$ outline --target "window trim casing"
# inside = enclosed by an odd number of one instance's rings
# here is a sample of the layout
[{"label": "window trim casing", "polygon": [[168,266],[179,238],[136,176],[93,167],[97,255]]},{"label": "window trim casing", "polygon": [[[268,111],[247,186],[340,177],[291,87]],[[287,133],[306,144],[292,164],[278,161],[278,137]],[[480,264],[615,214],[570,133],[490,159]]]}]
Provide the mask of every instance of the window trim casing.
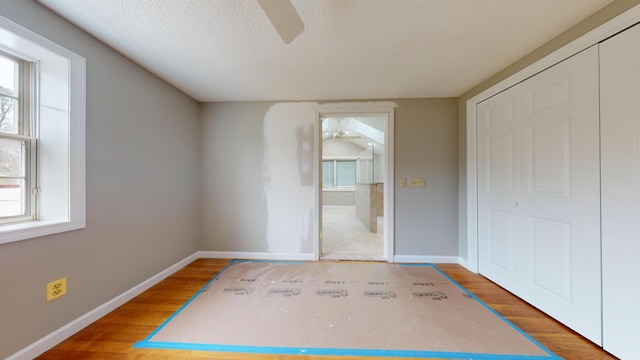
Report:
[{"label": "window trim casing", "polygon": [[[55,108],[61,119],[66,119],[66,128],[60,130],[60,134],[64,141],[52,153],[50,160],[59,170],[43,167],[39,160],[36,171],[50,180],[40,180],[43,176],[39,176],[37,187],[44,190],[39,196],[40,205],[37,211],[37,220],[8,224],[0,226],[0,244],[80,229],[86,227],[86,60],[73,52],[5,18],[0,15],[0,47],[4,51],[29,61],[37,63],[39,74],[33,90],[36,95],[37,105],[33,108],[35,118],[41,120],[34,126],[42,137],[57,135],[42,129],[41,116]],[[47,186],[58,182],[63,184],[56,186]]]}]

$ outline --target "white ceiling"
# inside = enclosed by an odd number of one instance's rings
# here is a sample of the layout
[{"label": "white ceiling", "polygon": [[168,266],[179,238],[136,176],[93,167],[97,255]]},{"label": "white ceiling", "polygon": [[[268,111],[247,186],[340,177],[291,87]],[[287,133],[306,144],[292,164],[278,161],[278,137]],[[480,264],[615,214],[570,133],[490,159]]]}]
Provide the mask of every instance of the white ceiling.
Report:
[{"label": "white ceiling", "polygon": [[458,96],[608,4],[613,0],[291,0],[305,23],[305,29],[291,44],[285,45],[255,0],[38,0],[43,4],[199,101],[318,100],[379,99]]}]

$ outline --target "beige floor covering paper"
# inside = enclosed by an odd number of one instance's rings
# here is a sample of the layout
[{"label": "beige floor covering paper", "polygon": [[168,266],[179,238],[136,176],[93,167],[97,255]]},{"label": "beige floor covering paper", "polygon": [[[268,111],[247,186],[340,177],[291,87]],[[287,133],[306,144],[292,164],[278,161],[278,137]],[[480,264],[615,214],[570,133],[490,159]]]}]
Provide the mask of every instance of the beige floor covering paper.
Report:
[{"label": "beige floor covering paper", "polygon": [[495,313],[433,266],[410,266],[395,264],[368,262],[312,262],[300,263],[237,261],[230,265],[164,324],[136,347],[293,354],[345,355],[464,358],[547,359],[557,357]]}]

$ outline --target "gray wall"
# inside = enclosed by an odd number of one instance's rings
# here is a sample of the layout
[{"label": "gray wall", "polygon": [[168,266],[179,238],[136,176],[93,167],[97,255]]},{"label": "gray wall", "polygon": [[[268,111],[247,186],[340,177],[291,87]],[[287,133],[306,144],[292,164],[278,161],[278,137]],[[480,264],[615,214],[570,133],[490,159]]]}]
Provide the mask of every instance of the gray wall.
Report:
[{"label": "gray wall", "polygon": [[[265,177],[263,164],[265,143],[264,119],[272,106],[277,104],[286,116],[289,106],[292,114],[300,107],[306,107],[307,123],[314,123],[316,103],[286,103],[246,102],[242,103],[210,103],[203,106],[203,250],[224,251],[269,252],[269,246],[266,236],[269,218],[264,192],[268,181]],[[457,256],[458,156],[457,100],[453,98],[438,99],[392,100],[396,104],[395,119],[396,230],[396,255],[432,255]],[[427,187],[399,189],[399,177],[423,177],[427,179]],[[293,136],[292,129],[283,123],[281,129],[282,136]],[[304,243],[299,253],[310,253],[312,246]],[[307,234],[295,235],[292,241],[299,242]],[[289,223],[297,226],[298,220]],[[283,148],[283,153],[291,151]]]},{"label": "gray wall", "polygon": [[203,243],[202,250],[218,251],[266,252],[267,210],[266,198],[264,194],[263,169],[264,137],[263,132],[263,120],[268,110],[275,103],[265,102],[251,103],[219,103],[203,105],[202,118],[202,156],[203,180],[202,195],[203,221],[202,225]]},{"label": "gray wall", "polygon": [[[87,59],[87,229],[0,245],[0,283],[4,288],[0,310],[0,358],[10,355],[147,279],[198,250],[262,252],[273,251],[265,237],[268,232],[268,202],[265,196],[265,149],[275,144],[266,144],[264,134],[278,128],[280,124],[272,122],[265,128],[265,116],[276,103],[226,103],[201,105],[31,0],[9,0],[0,2],[0,14],[66,47]],[[396,255],[457,255],[457,99],[395,100],[396,232]],[[277,109],[278,120],[291,109],[291,129],[305,131],[299,125],[313,122],[315,104],[284,105]],[[68,277],[68,295],[47,303],[44,299],[45,283],[63,276]],[[399,189],[399,177],[426,177],[427,188]],[[308,234],[296,234],[298,244],[275,248],[307,253],[314,247],[308,243]],[[308,174],[299,173],[296,181],[306,196],[309,192]],[[309,226],[295,218],[296,225],[304,232]],[[302,123],[295,123],[300,114],[304,114]],[[305,220],[314,214],[304,214]]]},{"label": "gray wall", "polygon": [[314,208],[314,182],[316,175],[313,166],[314,141],[313,130],[317,104],[304,102],[286,103],[248,102],[244,103],[216,103],[203,105],[203,191],[203,250],[212,251],[278,253],[282,256],[296,256],[302,254],[313,254],[314,219],[317,215]]},{"label": "gray wall", "polygon": [[360,155],[365,149],[353,143],[346,140],[341,141],[337,140],[330,139],[322,142],[322,154],[323,158],[344,157],[346,156],[351,157],[356,157]]},{"label": "gray wall", "polygon": [[467,174],[466,169],[466,102],[474,96],[523,69],[560,48],[640,3],[640,0],[617,0],[609,5],[530,53],[521,59],[471,89],[459,97],[458,102],[459,111],[458,124],[459,130],[458,134],[459,142],[459,207],[459,240],[460,256],[465,259],[467,255],[466,199],[467,193],[466,189],[467,183],[466,178]]},{"label": "gray wall", "polygon": [[[200,229],[199,198],[200,181],[199,164],[199,145],[200,107],[196,102],[34,2],[22,0],[5,0],[0,3],[0,14],[66,47],[87,59],[87,229],[0,245],[0,282],[2,289],[0,312],[0,359],[12,354],[199,250]],[[45,302],[45,284],[62,276],[68,277],[68,294],[49,303]]]},{"label": "gray wall", "polygon": [[[458,181],[457,159],[458,155],[457,99],[453,98],[434,99],[394,100],[398,105],[395,114],[395,255],[458,256],[457,232]],[[420,178],[426,178],[426,188],[399,188],[399,178]]]}]

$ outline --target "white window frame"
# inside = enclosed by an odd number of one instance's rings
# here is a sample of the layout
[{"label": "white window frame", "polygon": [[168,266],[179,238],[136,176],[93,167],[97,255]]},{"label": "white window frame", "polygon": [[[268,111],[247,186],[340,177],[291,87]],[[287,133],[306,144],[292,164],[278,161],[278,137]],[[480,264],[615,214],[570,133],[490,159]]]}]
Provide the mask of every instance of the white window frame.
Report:
[{"label": "white window frame", "polygon": [[35,72],[35,68],[31,63],[13,55],[0,50],[0,56],[6,59],[13,61],[18,64],[20,68],[17,91],[11,98],[17,99],[17,108],[19,119],[19,129],[16,134],[6,133],[1,133],[0,138],[24,142],[26,146],[25,151],[26,158],[24,164],[24,186],[21,190],[23,194],[22,204],[24,213],[17,215],[4,216],[0,217],[0,225],[32,220],[36,218],[36,200],[37,196],[36,185],[37,172],[36,167],[37,153],[36,138],[32,113],[33,99],[33,80]]},{"label": "white window frame", "polygon": [[86,60],[80,56],[9,20],[0,16],[0,50],[30,62],[37,67],[33,89],[35,105],[33,109],[34,127],[38,141],[37,181],[38,195],[38,206],[35,220],[23,222],[0,225],[0,244],[80,229],[86,226]]}]

